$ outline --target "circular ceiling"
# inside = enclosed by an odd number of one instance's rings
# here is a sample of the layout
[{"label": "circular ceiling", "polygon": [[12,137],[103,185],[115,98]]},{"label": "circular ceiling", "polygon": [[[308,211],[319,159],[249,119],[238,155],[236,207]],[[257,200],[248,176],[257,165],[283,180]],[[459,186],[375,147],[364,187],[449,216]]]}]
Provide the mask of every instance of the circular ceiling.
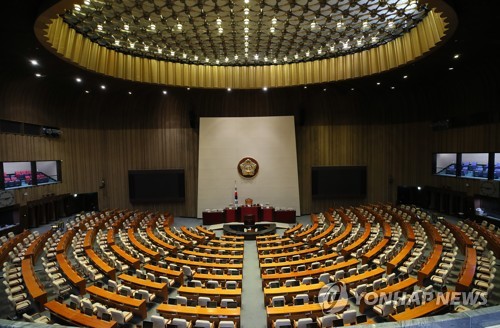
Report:
[{"label": "circular ceiling", "polygon": [[277,0],[186,0],[182,1],[164,0],[86,0],[66,10],[62,17],[69,27],[93,42],[109,49],[129,55],[181,63],[203,65],[247,66],[281,64],[311,61],[336,57],[363,51],[389,42],[409,31],[425,18],[429,10],[426,5],[415,0]]}]

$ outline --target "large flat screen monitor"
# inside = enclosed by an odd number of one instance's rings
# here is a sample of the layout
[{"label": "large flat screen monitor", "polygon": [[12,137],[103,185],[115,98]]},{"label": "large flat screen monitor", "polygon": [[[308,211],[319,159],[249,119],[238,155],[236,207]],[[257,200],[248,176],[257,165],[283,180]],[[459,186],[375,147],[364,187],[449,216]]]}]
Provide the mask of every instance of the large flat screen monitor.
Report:
[{"label": "large flat screen monitor", "polygon": [[129,188],[129,198],[131,203],[143,203],[158,202],[179,201],[183,201],[185,197],[185,179],[184,170],[180,169],[170,169],[168,170],[152,170],[128,171]]},{"label": "large flat screen monitor", "polygon": [[367,191],[367,166],[325,166],[323,167],[312,167],[311,177],[312,189],[312,198],[317,199],[346,198],[365,198]]}]

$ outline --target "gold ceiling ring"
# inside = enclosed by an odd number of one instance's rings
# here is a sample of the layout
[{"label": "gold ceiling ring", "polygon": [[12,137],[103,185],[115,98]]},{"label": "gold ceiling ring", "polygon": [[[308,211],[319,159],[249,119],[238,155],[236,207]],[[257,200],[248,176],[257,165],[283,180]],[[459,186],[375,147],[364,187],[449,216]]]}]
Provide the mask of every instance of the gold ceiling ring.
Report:
[{"label": "gold ceiling ring", "polygon": [[[207,57],[212,56],[207,64],[200,58],[199,62],[194,61],[192,54],[184,60],[179,54],[179,44],[175,45],[176,56],[161,58],[154,58],[145,53],[144,42],[139,50],[115,49],[103,39],[97,39],[93,30],[86,35],[68,24],[63,17],[77,6],[84,5],[84,1],[62,0],[39,16],[35,25],[35,32],[38,38],[48,49],[62,58],[83,68],[110,76],[127,80],[155,84],[188,87],[214,88],[251,89],[267,87],[285,87],[345,80],[367,76],[396,68],[416,60],[445,42],[453,33],[457,24],[456,14],[444,1],[436,0],[419,1],[419,5],[425,5],[428,11],[425,17],[415,26],[395,39],[371,48],[362,47],[351,51],[343,51],[325,56],[316,51],[314,56],[305,56],[304,47],[290,50],[301,54],[297,61],[288,63],[282,59],[276,64],[268,64],[261,60],[243,60],[226,63],[222,61],[215,63],[216,54],[207,50]],[[324,46],[325,38],[318,38],[319,50]],[[361,33],[358,21],[352,30]],[[88,31],[90,25],[102,28],[90,21],[84,30]],[[303,34],[305,42],[310,42],[312,37]],[[106,3],[105,1],[86,0],[85,3],[99,2]],[[253,52],[261,51],[259,47],[254,47]],[[301,12],[307,12],[306,8],[302,5]],[[274,46],[274,39],[270,39],[269,44]],[[329,32],[336,34],[334,26]],[[239,48],[233,47],[233,51],[239,52]],[[351,37],[351,45],[356,38]],[[312,22],[305,25],[296,26],[310,26]],[[123,37],[119,33],[114,37]],[[266,55],[260,54],[259,59]]]}]

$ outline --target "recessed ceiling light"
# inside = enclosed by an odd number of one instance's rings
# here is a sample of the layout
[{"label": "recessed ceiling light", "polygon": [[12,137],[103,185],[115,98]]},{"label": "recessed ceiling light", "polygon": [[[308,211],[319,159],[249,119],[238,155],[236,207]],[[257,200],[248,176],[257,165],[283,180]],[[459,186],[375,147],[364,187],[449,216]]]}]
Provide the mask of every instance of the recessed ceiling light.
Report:
[{"label": "recessed ceiling light", "polygon": [[263,91],[267,91],[269,89],[267,87],[263,87]]},{"label": "recessed ceiling light", "polygon": [[89,90],[85,90],[85,93],[88,94],[90,93]]},{"label": "recessed ceiling light", "polygon": [[307,86],[304,86],[304,89],[307,89]]},{"label": "recessed ceiling light", "polygon": [[39,73],[36,73],[35,76],[37,77],[41,77],[43,76]]},{"label": "recessed ceiling light", "polygon": [[351,88],[351,91],[354,91],[355,89],[356,88]]},{"label": "recessed ceiling light", "polygon": [[187,87],[188,92],[190,89],[190,87]]},{"label": "recessed ceiling light", "polygon": [[375,83],[378,85],[381,85],[381,83],[379,82]]},{"label": "recessed ceiling light", "polygon": [[403,79],[407,79],[408,77],[409,76],[405,75],[404,74]]},{"label": "recessed ceiling light", "polygon": [[230,92],[231,90],[231,88],[227,88],[227,91]]},{"label": "recessed ceiling light", "polygon": [[168,93],[166,92],[168,91],[164,90],[161,92],[165,95]]},{"label": "recessed ceiling light", "polygon": [[82,82],[82,79],[78,77],[74,80],[77,80],[75,81],[79,83]]},{"label": "recessed ceiling light", "polygon": [[454,68],[453,67],[449,67],[448,70],[452,71]]},{"label": "recessed ceiling light", "polygon": [[132,95],[132,92],[130,91],[127,93],[130,95]]},{"label": "recessed ceiling light", "polygon": [[455,59],[458,59],[460,56],[460,54],[456,54],[452,57]]},{"label": "recessed ceiling light", "polygon": [[35,66],[39,65],[38,61],[34,59],[30,60],[30,63],[34,66]]},{"label": "recessed ceiling light", "polygon": [[394,90],[395,88],[395,86],[391,86],[391,90]]},{"label": "recessed ceiling light", "polygon": [[104,89],[105,91],[106,87],[105,85],[101,85],[100,87],[103,91]]},{"label": "recessed ceiling light", "polygon": [[327,91],[326,87],[325,89],[324,87],[323,91]]}]

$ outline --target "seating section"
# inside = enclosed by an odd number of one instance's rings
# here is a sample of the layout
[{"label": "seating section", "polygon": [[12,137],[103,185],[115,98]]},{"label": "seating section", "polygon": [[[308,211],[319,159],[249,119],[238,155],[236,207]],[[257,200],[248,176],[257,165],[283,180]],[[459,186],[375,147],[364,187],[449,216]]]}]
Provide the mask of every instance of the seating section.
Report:
[{"label": "seating section", "polygon": [[[488,305],[494,288],[496,257],[500,249],[500,230],[485,221],[478,223],[468,220],[454,224],[440,217],[436,218],[417,208],[405,205],[397,207],[385,204],[331,209],[323,213],[311,214],[311,223],[291,225],[284,233],[257,237],[256,241],[268,327],[325,327],[406,320],[448,311],[460,311]],[[173,216],[167,213],[112,210],[99,213],[94,212],[78,215],[67,222],[63,229],[54,228],[41,235],[27,231],[16,236],[12,234],[0,238],[4,284],[11,310],[30,322],[45,323],[57,322],[98,327],[114,327],[144,320],[152,308],[151,327],[240,327],[244,242],[241,237],[226,235],[219,236],[205,227],[177,227],[173,225]],[[469,292],[486,301],[482,303],[450,306],[450,298],[458,292]],[[34,313],[45,309],[50,312],[50,317]]]}]

